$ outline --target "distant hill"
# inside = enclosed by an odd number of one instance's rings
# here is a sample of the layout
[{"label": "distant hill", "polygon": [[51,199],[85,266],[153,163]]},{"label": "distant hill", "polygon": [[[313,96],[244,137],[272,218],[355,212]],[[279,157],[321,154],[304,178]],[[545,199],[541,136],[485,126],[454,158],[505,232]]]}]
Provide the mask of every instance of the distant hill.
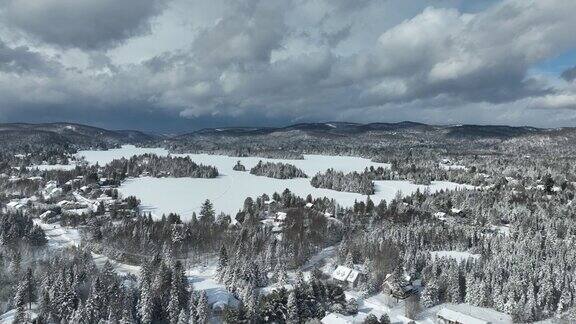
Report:
[{"label": "distant hill", "polygon": [[125,144],[154,145],[163,140],[176,145],[207,140],[217,144],[219,139],[236,141],[248,137],[265,141],[268,136],[272,136],[276,139],[286,139],[296,143],[301,139],[320,138],[327,140],[334,138],[353,138],[358,136],[372,140],[408,140],[420,142],[468,141],[466,140],[482,139],[504,141],[516,138],[528,138],[532,136],[541,136],[549,139],[576,139],[576,128],[563,128],[549,129],[521,126],[523,127],[486,125],[430,125],[414,122],[405,121],[396,123],[371,123],[367,124],[340,122],[312,123],[302,123],[281,127],[235,127],[207,128],[179,135],[159,136],[133,130],[112,130],[72,123],[48,123],[40,124],[18,123],[8,123],[0,124],[0,141],[3,145],[18,148],[28,145],[47,146],[56,146],[66,148],[107,148]]},{"label": "distant hill", "polygon": [[159,137],[138,131],[128,130],[120,130],[118,131],[71,123],[51,123],[39,124],[17,123],[4,123],[0,125],[0,143],[6,147],[10,147],[17,149],[33,146],[42,147],[60,147],[65,149],[84,148],[106,148],[124,144],[136,144],[154,141]]},{"label": "distant hill", "polygon": [[376,123],[364,124],[339,122],[317,123],[304,123],[296,124],[284,127],[265,127],[261,128],[255,127],[208,128],[172,137],[173,140],[184,139],[201,136],[225,136],[229,137],[242,136],[252,136],[298,132],[319,136],[340,135],[351,135],[362,134],[370,132],[377,133],[412,133],[416,132],[421,133],[429,133],[441,136],[467,138],[499,138],[504,139],[513,137],[543,133],[547,132],[550,130],[531,127],[497,126],[489,125],[454,125],[438,126],[406,121],[395,123]]}]

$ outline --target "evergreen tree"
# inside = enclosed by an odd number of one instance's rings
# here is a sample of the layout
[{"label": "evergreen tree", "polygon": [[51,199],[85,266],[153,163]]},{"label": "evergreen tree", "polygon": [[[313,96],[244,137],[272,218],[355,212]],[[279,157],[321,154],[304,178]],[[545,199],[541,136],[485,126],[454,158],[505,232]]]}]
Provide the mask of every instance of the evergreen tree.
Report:
[{"label": "evergreen tree", "polygon": [[185,310],[183,309],[182,309],[179,314],[177,324],[187,324],[189,323],[189,319],[187,314]]},{"label": "evergreen tree", "polygon": [[439,290],[435,280],[433,279],[428,282],[425,287],[422,293],[421,300],[422,303],[424,307],[432,307],[438,304],[439,302]]},{"label": "evergreen tree", "polygon": [[196,309],[197,318],[197,322],[200,324],[205,324],[208,322],[209,314],[209,308],[207,296],[205,290],[201,291],[200,295]]},{"label": "evergreen tree", "polygon": [[380,318],[379,320],[380,324],[391,324],[390,318],[389,318],[388,314],[383,314]]},{"label": "evergreen tree", "polygon": [[208,224],[213,224],[215,221],[215,211],[214,211],[212,203],[208,199],[201,205],[200,217],[199,221],[203,224],[207,225]]},{"label": "evergreen tree", "polygon": [[227,251],[224,245],[222,245],[220,249],[219,256],[217,272],[219,281],[221,282],[224,276],[225,271],[228,264],[228,258]]},{"label": "evergreen tree", "polygon": [[300,315],[298,302],[295,290],[292,290],[288,296],[287,307],[286,305],[287,310],[287,314],[286,318],[288,323],[299,323],[300,321]]},{"label": "evergreen tree", "polygon": [[138,303],[138,315],[142,323],[147,324],[152,323],[153,315],[153,305],[151,293],[150,288],[148,283],[143,283],[140,292],[140,297]]},{"label": "evergreen tree", "polygon": [[178,287],[173,279],[172,283],[173,282],[170,292],[170,298],[168,306],[168,314],[169,320],[171,324],[177,324],[179,320],[180,312],[180,307],[179,294]]}]

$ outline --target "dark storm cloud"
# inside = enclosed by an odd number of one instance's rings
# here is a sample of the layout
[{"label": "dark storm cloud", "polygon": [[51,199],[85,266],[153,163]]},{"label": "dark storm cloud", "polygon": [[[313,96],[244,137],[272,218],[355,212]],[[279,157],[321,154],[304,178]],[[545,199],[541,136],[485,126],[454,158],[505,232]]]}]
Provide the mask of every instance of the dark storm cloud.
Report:
[{"label": "dark storm cloud", "polygon": [[0,38],[0,71],[17,73],[38,72],[46,72],[51,69],[48,63],[40,54],[33,52],[26,46],[20,46],[13,48],[7,46]]},{"label": "dark storm cloud", "polygon": [[76,47],[90,50],[110,47],[134,36],[144,34],[150,31],[150,18],[159,14],[164,7],[165,0],[8,0],[2,0],[1,17],[13,28],[19,29],[44,42],[65,47]]},{"label": "dark storm cloud", "polygon": [[570,68],[562,72],[561,76],[564,80],[569,81],[574,81],[576,78],[576,66],[571,68]]},{"label": "dark storm cloud", "polygon": [[[141,54],[142,43],[133,48],[134,61],[122,64],[113,59],[114,46],[149,31],[151,18],[160,13],[163,2],[148,0],[105,1],[39,0],[33,7],[16,0],[0,1],[2,14],[17,13],[7,21],[9,30],[20,30],[44,42],[37,48],[0,43],[0,120],[63,119],[79,121],[92,120],[102,124],[147,127],[164,130],[205,125],[258,124],[321,120],[390,120],[394,116],[415,120],[443,123],[443,113],[448,113],[460,120],[512,120],[521,114],[523,123],[530,120],[537,124],[556,122],[557,111],[576,107],[576,89],[571,85],[561,89],[553,82],[529,71],[540,62],[576,46],[571,30],[576,30],[576,3],[571,1],[506,0],[470,14],[451,8],[426,8],[427,1],[411,0],[409,6],[422,6],[418,14],[405,17],[392,27],[380,25],[394,4],[387,1],[365,0],[356,3],[326,0],[193,0],[191,8],[203,8],[177,38],[182,46],[149,56]],[[63,62],[69,53],[61,47],[80,49],[87,59],[85,65]],[[165,24],[177,14],[173,11],[167,16],[158,16],[158,24]],[[63,20],[72,26],[68,29],[54,18],[70,14]],[[159,42],[153,29],[149,43]],[[66,13],[40,10],[59,8]],[[213,17],[196,24],[204,16]],[[30,13],[30,22],[22,17]]]}]

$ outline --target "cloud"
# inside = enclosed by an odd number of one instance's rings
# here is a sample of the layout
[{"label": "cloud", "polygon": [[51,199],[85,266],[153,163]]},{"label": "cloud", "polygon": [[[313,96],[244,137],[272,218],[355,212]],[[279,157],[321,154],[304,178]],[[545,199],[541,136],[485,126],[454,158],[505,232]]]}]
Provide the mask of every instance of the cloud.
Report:
[{"label": "cloud", "polygon": [[[115,118],[144,125],[145,118],[154,118],[162,128],[210,123],[288,123],[296,121],[332,120],[372,121],[398,118],[440,123],[447,113],[452,121],[518,121],[537,124],[563,121],[552,117],[573,106],[576,90],[573,86],[528,73],[538,63],[576,46],[571,31],[576,29],[576,22],[572,18],[576,5],[573,1],[505,0],[473,13],[465,13],[450,7],[428,7],[428,1],[410,0],[409,6],[418,8],[417,13],[395,18],[398,22],[391,25],[382,19],[367,22],[368,18],[376,9],[395,9],[393,2],[364,0],[348,8],[346,1],[333,2],[321,0],[303,3],[298,0],[195,0],[184,6],[181,0],[163,11],[165,2],[156,0],[97,1],[46,0],[27,6],[17,0],[0,0],[3,23],[11,30],[19,30],[35,37],[36,41],[24,46],[28,37],[0,43],[0,110],[4,120],[26,119],[30,114],[55,118],[94,118],[109,122]],[[180,46],[146,57],[134,43],[135,39],[153,46],[161,33],[150,25],[152,17],[160,27],[170,21],[170,35]],[[115,45],[126,53],[136,53],[131,63],[117,63],[111,49]],[[174,17],[187,16],[174,8],[203,8],[182,24],[174,24]],[[62,62],[71,54],[71,47],[86,63],[76,65]],[[54,18],[66,14],[62,23]],[[570,80],[570,71],[563,78]]]},{"label": "cloud", "polygon": [[571,68],[570,68],[562,72],[561,77],[565,80],[570,82],[575,80],[576,78],[576,66]]},{"label": "cloud", "polygon": [[31,51],[27,46],[19,46],[14,48],[7,46],[0,38],[0,71],[11,73],[27,73],[37,71],[41,71],[45,72],[51,69],[50,64],[39,53]]},{"label": "cloud", "polygon": [[165,6],[165,0],[19,0],[2,0],[1,5],[0,16],[12,28],[20,30],[43,42],[60,46],[66,48],[74,47],[91,50],[115,46],[129,38],[151,32],[150,18],[160,14]]}]

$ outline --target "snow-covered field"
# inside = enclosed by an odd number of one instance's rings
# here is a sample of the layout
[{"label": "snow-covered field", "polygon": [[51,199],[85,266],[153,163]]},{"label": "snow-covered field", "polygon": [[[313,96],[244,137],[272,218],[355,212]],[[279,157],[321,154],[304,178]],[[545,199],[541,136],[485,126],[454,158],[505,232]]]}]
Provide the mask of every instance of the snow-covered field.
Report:
[{"label": "snow-covered field", "polygon": [[[118,189],[124,196],[133,195],[142,201],[142,211],[149,212],[158,217],[171,212],[178,213],[185,219],[191,216],[192,212],[198,212],[203,200],[210,199],[218,212],[223,212],[233,215],[241,208],[246,197],[254,197],[265,193],[270,195],[275,192],[281,193],[286,188],[300,196],[326,197],[334,199],[341,205],[347,207],[353,205],[355,200],[367,200],[365,195],[311,187],[308,179],[303,178],[282,180],[251,175],[247,172],[233,171],[233,167],[239,160],[248,170],[261,160],[265,161],[290,163],[301,169],[310,177],[329,168],[344,172],[361,171],[370,166],[388,168],[389,164],[373,162],[363,158],[344,156],[305,155],[303,160],[290,160],[268,159],[256,157],[233,157],[221,155],[195,154],[186,154],[178,156],[190,156],[194,162],[218,167],[220,176],[215,179],[181,178],[160,178],[142,177],[128,180]],[[376,194],[370,197],[377,203],[383,199],[390,201],[399,191],[405,194],[410,194],[418,189],[436,191],[468,187],[450,182],[434,182],[429,186],[413,184],[407,181],[375,181]],[[77,155],[84,156],[87,162],[92,164],[97,163],[101,165],[109,162],[113,159],[146,153],[154,153],[160,155],[167,155],[168,151],[158,148],[137,148],[133,146],[125,146],[121,148],[105,151],[81,151]]]},{"label": "snow-covered field", "polygon": [[162,148],[142,148],[136,147],[132,145],[125,145],[120,148],[116,149],[112,149],[104,151],[100,150],[88,150],[80,151],[75,155],[78,157],[84,157],[87,162],[91,164],[99,163],[101,166],[108,163],[115,159],[126,158],[130,158],[131,156],[144,154],[147,153],[152,153],[157,155],[162,156],[168,155],[168,151]]}]

